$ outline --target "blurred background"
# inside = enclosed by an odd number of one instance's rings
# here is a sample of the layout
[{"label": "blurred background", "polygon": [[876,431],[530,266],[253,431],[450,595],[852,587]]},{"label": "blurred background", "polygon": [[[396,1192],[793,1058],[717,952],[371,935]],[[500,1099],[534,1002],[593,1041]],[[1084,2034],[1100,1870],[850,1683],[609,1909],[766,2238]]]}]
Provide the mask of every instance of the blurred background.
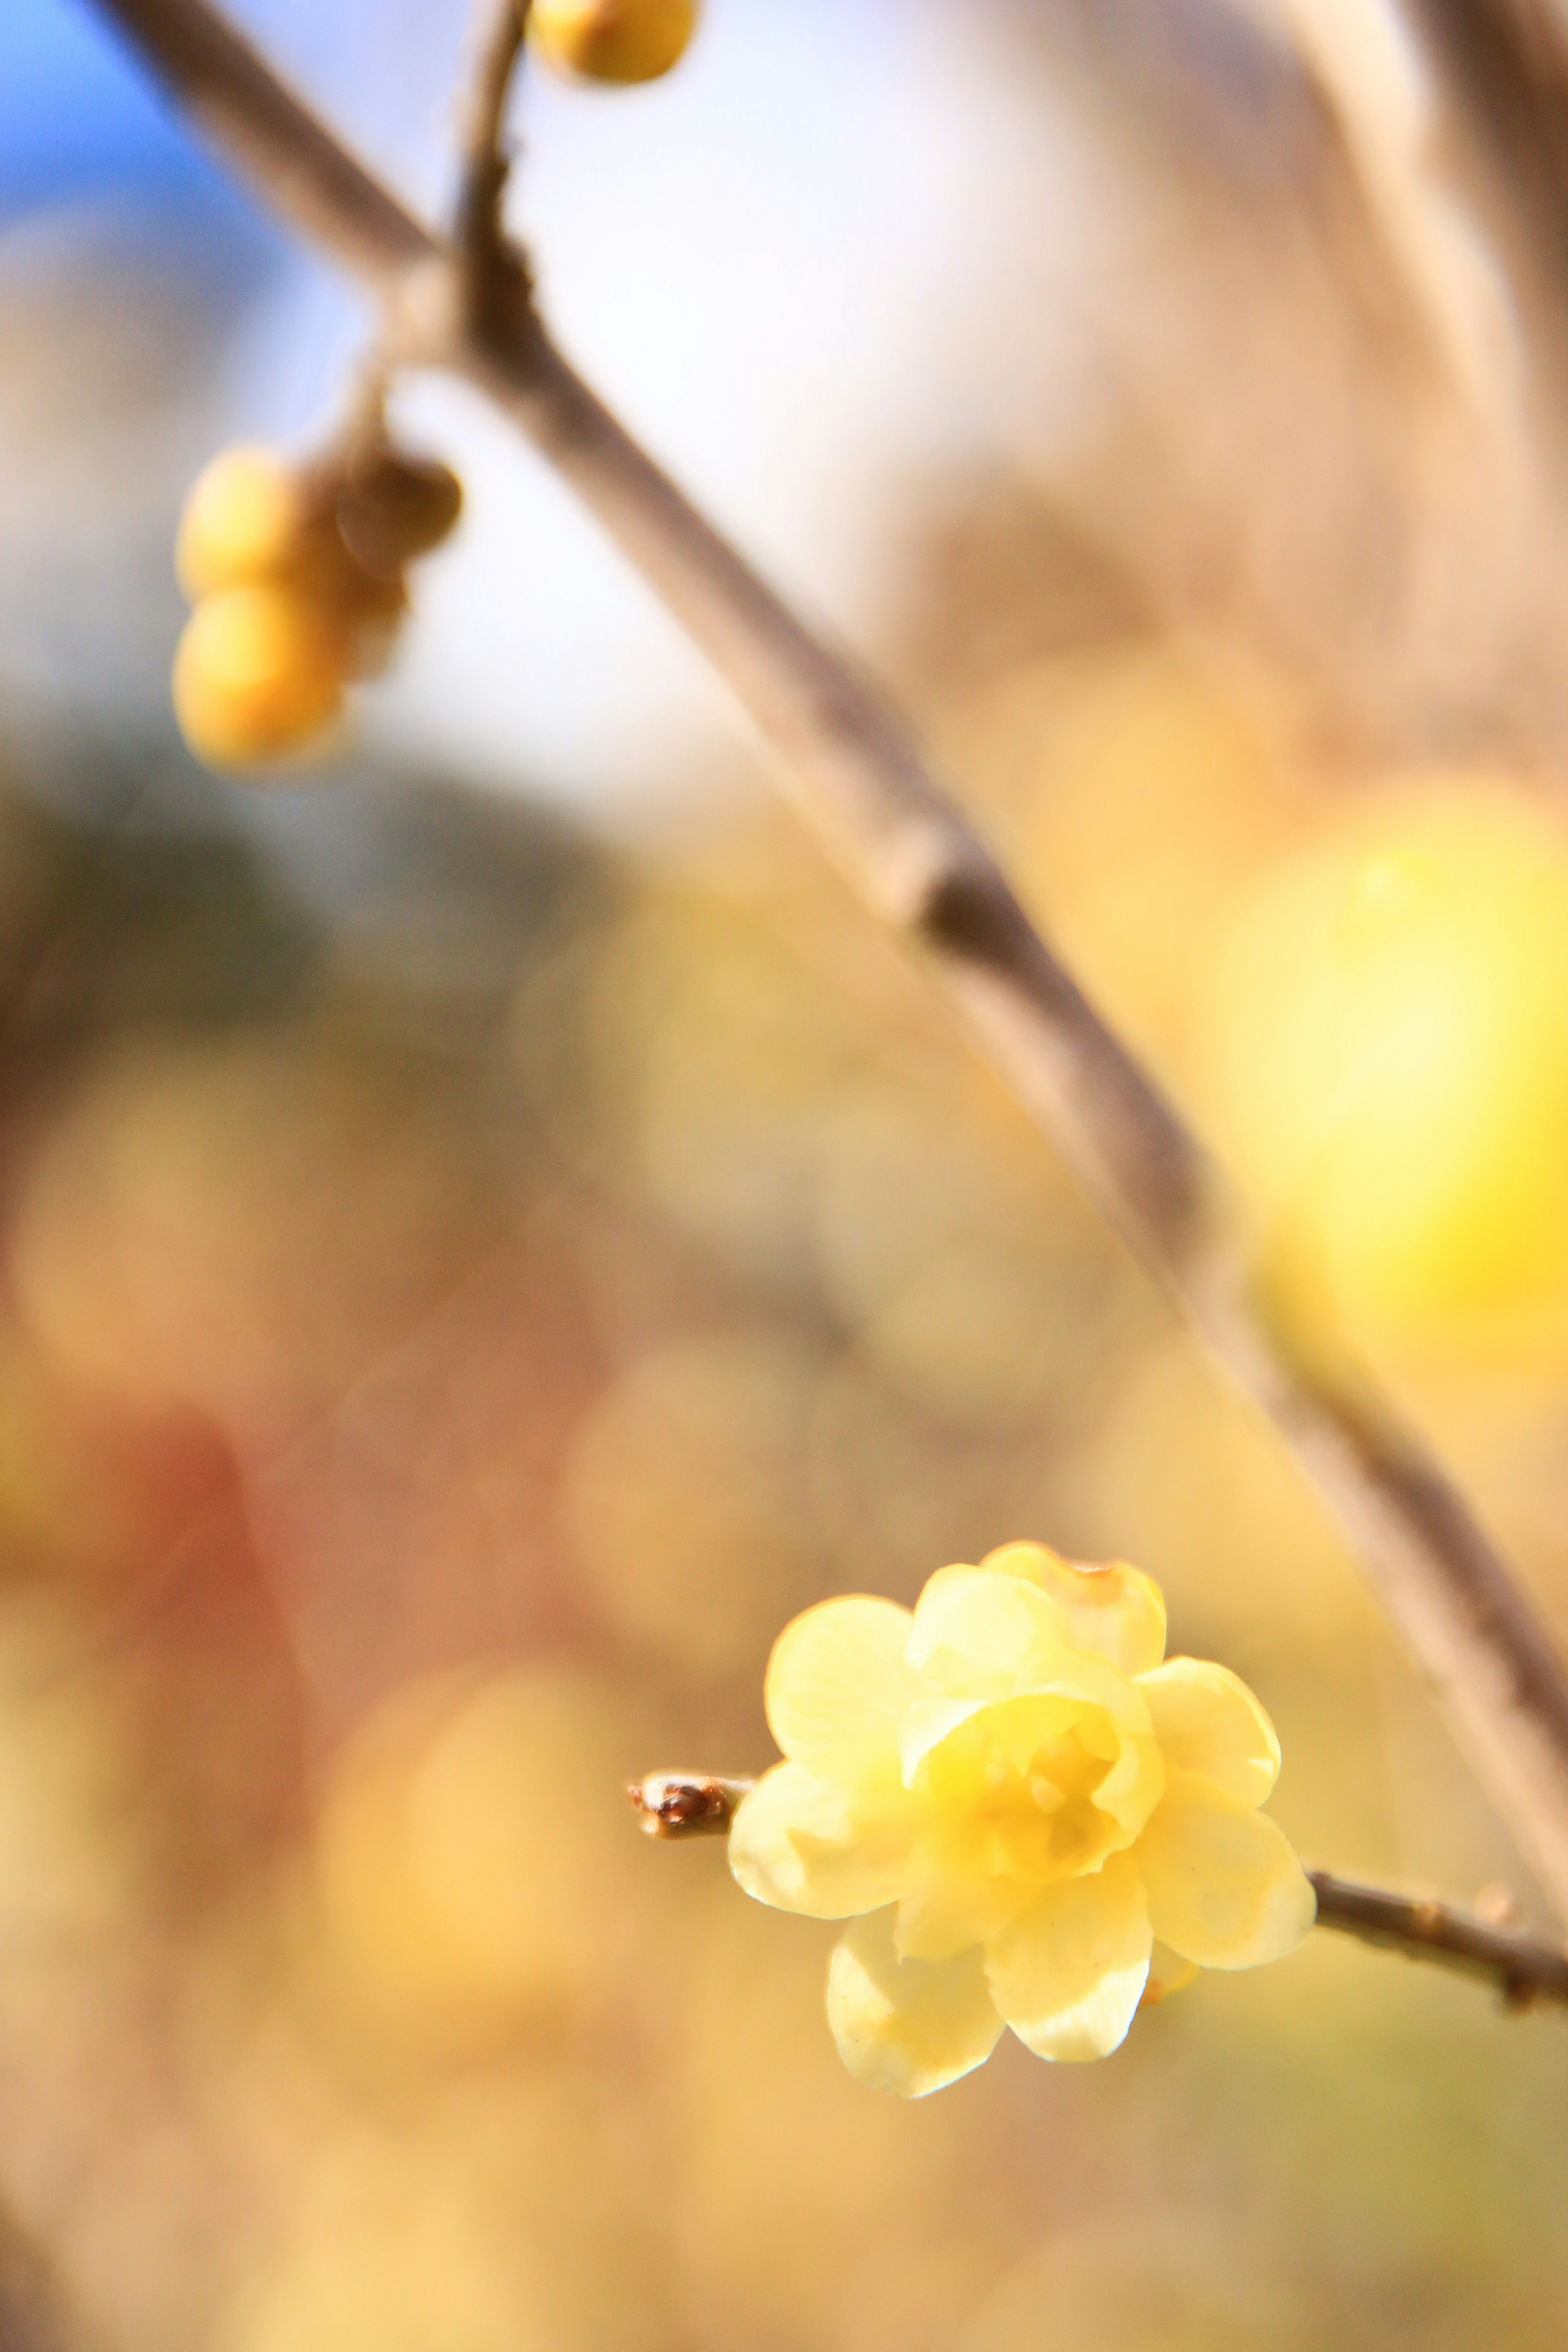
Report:
[{"label": "blurred background", "polygon": [[[841,2073],[821,2012],[828,1931],[749,1906],[716,1849],[648,1846],[620,1794],[629,1773],[763,1766],[762,1668],[788,1616],[844,1589],[912,1598],[934,1568],[1024,1535],[1157,1575],[1177,1648],[1224,1658],[1275,1713],[1288,1760],[1276,1811],[1310,1862],[1467,1898],[1486,1884],[1540,1905],[1310,1492],[1160,1302],[908,968],[781,815],[724,697],[537,465],[473,401],[435,383],[399,390],[398,428],[464,476],[463,529],[421,572],[399,661],[317,769],[223,782],[183,751],[168,711],[174,522],[196,467],[237,438],[308,449],[332,423],[363,314],[188,145],[84,0],[11,0],[0,16],[0,2203],[5,2342],[119,2352],[1533,2352],[1568,2326],[1564,2029],[1327,1935],[1258,1977],[1213,1978],[1142,2019],[1112,2063],[1048,2071],[1016,2048],[923,2106],[879,2099]],[[1265,1265],[1395,1387],[1568,1635],[1568,725],[1561,216],[1531,140],[1551,83],[1457,36],[1509,12],[1339,0],[718,0],[682,72],[635,96],[528,86],[518,212],[567,349],[724,525],[898,689],[1088,985],[1222,1150],[1254,1203]],[[443,204],[463,13],[448,0],[250,0],[234,11],[412,202]]]}]

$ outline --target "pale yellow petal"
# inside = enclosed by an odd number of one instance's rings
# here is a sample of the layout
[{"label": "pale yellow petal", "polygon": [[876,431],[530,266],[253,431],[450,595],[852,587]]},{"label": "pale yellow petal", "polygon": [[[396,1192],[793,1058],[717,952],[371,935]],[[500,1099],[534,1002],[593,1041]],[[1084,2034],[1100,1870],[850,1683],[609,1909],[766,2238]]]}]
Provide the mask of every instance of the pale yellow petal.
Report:
[{"label": "pale yellow petal", "polygon": [[1042,1545],[1017,1542],[992,1553],[982,1564],[986,1570],[1011,1575],[1040,1589],[1051,1601],[1064,1640],[1071,1647],[1095,1651],[1130,1675],[1141,1675],[1158,1665],[1164,1654],[1167,1610],[1160,1588],[1152,1579],[1122,1562],[1099,1566],[1068,1563]]},{"label": "pale yellow petal", "polygon": [[1110,1769],[1094,1792],[1093,1803],[1117,1822],[1125,1843],[1138,1836],[1163,1795],[1168,1773],[1159,1743],[1152,1737],[1138,1738],[1114,1731],[1117,1753]]},{"label": "pale yellow petal", "polygon": [[986,1967],[993,1997],[1002,2016],[1031,2051],[1051,2061],[1079,2063],[1107,2055],[1123,2041],[1145,1988],[1152,1939],[1143,1892],[1137,1874],[1124,1857],[1113,1856],[1100,1872],[1052,1887],[987,1946]]},{"label": "pale yellow petal", "polygon": [[1044,1589],[1052,1574],[1068,1565],[1048,1547],[1032,1541],[1017,1540],[994,1549],[980,1564],[985,1572],[1008,1574]]},{"label": "pale yellow petal", "polygon": [[991,2054],[1002,2030],[978,1949],[940,1963],[900,1958],[894,1946],[891,1913],[884,1911],[856,1920],[841,1937],[830,1962],[826,2003],[829,2024],[846,2066],[861,2083],[907,2097],[923,2097],[973,2071]]},{"label": "pale yellow petal", "polygon": [[984,1701],[928,1696],[911,1706],[902,1719],[897,1738],[901,1777],[905,1788],[911,1787],[925,1758],[953,1732],[986,1710]]},{"label": "pale yellow petal", "polygon": [[[1058,1671],[1043,1688],[1022,1696],[993,1702],[933,1696],[918,1701],[905,1715],[898,1738],[903,1785],[912,1789],[927,1759],[932,1757],[935,1780],[952,1782],[961,1759],[977,1771],[989,1748],[996,1747],[1018,1772],[1026,1770],[1035,1753],[1044,1744],[1077,1725],[1109,1764],[1116,1765],[1127,1741],[1133,1742],[1138,1754],[1116,1783],[1117,1790],[1136,1784],[1144,1761],[1155,1779],[1155,1787],[1137,1817],[1140,1823],[1156,1797],[1163,1772],[1146,1704],[1135,1685],[1105,1662],[1088,1654],[1063,1654]],[[1107,1809],[1116,1810],[1115,1791]]]},{"label": "pale yellow petal", "polygon": [[1199,1972],[1196,1964],[1177,1954],[1168,1946],[1155,1939],[1151,1956],[1148,1977],[1140,2007],[1154,2007],[1173,1993],[1184,1989],[1195,1979]]},{"label": "pale yellow petal", "polygon": [[942,1960],[982,1942],[1013,1917],[1028,1894],[1015,1880],[1000,1874],[992,1867],[985,1840],[972,1822],[940,1818],[924,1828],[911,1842],[897,1908],[896,1940],[900,1957]]},{"label": "pale yellow petal", "polygon": [[843,1918],[888,1905],[901,1892],[912,1826],[909,1805],[895,1796],[889,1802],[871,1798],[853,1805],[842,1790],[817,1780],[798,1764],[784,1763],[763,1776],[739,1806],[729,1836],[729,1861],[737,1883],[754,1899],[781,1909],[820,1918]]},{"label": "pale yellow petal", "polygon": [[920,1687],[903,1658],[912,1622],[910,1612],[884,1599],[851,1595],[825,1602],[795,1619],[777,1639],[768,1666],[764,1696],[769,1726],[784,1755],[823,1779],[851,1786],[867,1777],[898,1777],[897,1736],[899,1724]]},{"label": "pale yellow petal", "polygon": [[1030,1697],[1075,1700],[1086,1707],[1101,1709],[1119,1731],[1139,1738],[1148,1738],[1153,1729],[1149,1709],[1137,1684],[1104,1656],[1087,1651],[1064,1653],[1058,1667],[1039,1681]]},{"label": "pale yellow petal", "polygon": [[1315,1923],[1314,1892],[1292,1848],[1274,1821],[1192,1774],[1173,1774],[1163,1799],[1131,1854],[1146,1889],[1154,1932],[1182,1956],[1205,1968],[1236,1969],[1276,1959],[1296,1948]]},{"label": "pale yellow petal", "polygon": [[1054,1607],[1043,1590],[1016,1576],[964,1566],[944,1568],[928,1581],[917,1603],[906,1654],[907,1664],[947,1696],[994,1701],[1035,1689],[1063,1654],[1064,1644]]},{"label": "pale yellow petal", "polygon": [[1271,1720],[1247,1686],[1226,1667],[1208,1662],[1177,1657],[1137,1679],[1149,1707],[1156,1736],[1169,1768],[1197,1774],[1246,1804],[1256,1807],[1267,1801],[1281,1768],[1279,1746]]}]

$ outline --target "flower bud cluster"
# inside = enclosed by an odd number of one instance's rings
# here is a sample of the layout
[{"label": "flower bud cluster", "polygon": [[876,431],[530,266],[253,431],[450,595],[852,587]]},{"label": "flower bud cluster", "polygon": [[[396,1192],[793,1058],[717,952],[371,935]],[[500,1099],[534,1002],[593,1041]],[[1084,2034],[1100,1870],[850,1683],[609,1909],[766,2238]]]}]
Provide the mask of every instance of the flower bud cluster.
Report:
[{"label": "flower bud cluster", "polygon": [[199,477],[187,499],[175,551],[179,582],[195,607],[176,653],[172,684],[175,713],[191,750],[215,766],[237,766],[275,759],[302,749],[329,732],[340,716],[348,683],[384,667],[406,605],[405,566],[448,537],[461,508],[461,486],[447,468],[376,445],[296,468],[265,450],[240,448],[220,454]]}]

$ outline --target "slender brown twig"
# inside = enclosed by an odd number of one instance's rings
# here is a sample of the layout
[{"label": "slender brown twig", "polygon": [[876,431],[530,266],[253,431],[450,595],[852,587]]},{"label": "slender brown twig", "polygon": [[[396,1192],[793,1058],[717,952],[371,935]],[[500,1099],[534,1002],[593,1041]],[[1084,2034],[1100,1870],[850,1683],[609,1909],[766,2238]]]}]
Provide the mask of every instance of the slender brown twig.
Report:
[{"label": "slender brown twig", "polygon": [[1381,1948],[1390,1949],[1493,1982],[1512,2009],[1522,2010],[1540,2002],[1568,2006],[1568,1949],[1544,1938],[1437,1901],[1346,1882],[1324,1871],[1309,1872],[1318,1897],[1318,1924]]},{"label": "slender brown twig", "polygon": [[[1371,1945],[1466,1973],[1495,1984],[1511,2009],[1522,2010],[1540,2002],[1568,2005],[1568,1950],[1537,1936],[1439,1902],[1347,1882],[1325,1871],[1308,1873],[1317,1895],[1317,1924]],[[754,1784],[751,1780],[667,1772],[628,1784],[627,1794],[647,1834],[665,1843],[728,1835],[738,1804]]]},{"label": "slender brown twig", "polygon": [[1450,97],[1488,147],[1493,163],[1511,193],[1521,225],[1559,283],[1568,265],[1568,37],[1555,0],[1416,0],[1415,16],[1446,70]]},{"label": "slender brown twig", "polygon": [[505,135],[505,111],[523,48],[531,0],[479,0],[474,21],[474,62],[461,142],[461,175],[455,214],[454,242],[460,256],[468,320],[482,334],[488,324],[497,289],[509,274],[526,268],[520,256],[507,246],[501,215],[512,163]]},{"label": "slender brown twig", "polygon": [[289,220],[367,280],[384,303],[401,357],[462,374],[485,390],[555,466],[715,664],[780,759],[783,788],[874,911],[921,950],[988,1057],[1244,1388],[1276,1423],[1339,1516],[1395,1623],[1556,1907],[1568,1917],[1568,1679],[1540,1617],[1442,1470],[1352,1371],[1306,1346],[1259,1288],[1248,1231],[1212,1162],[1154,1084],[1105,1024],[1026,917],[991,856],[931,775],[909,733],[848,660],[796,616],[642,451],[555,350],[521,284],[478,331],[461,297],[458,260],[362,170],[205,0],[100,0],[211,135]]}]

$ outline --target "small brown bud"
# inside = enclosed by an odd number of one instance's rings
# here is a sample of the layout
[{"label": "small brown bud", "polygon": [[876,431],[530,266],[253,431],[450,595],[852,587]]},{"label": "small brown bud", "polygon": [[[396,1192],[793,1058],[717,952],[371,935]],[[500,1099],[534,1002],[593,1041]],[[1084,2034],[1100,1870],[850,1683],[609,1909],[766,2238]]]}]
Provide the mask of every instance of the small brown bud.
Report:
[{"label": "small brown bud", "polygon": [[644,1832],[657,1840],[728,1834],[737,1807],[751,1783],[694,1774],[656,1773],[627,1785],[627,1797],[638,1813]]},{"label": "small brown bud", "polygon": [[443,465],[379,449],[354,462],[343,480],[337,505],[338,530],[352,556],[369,572],[383,579],[395,579],[406,563],[426,554],[443,542],[456,526],[462,506],[462,489],[457,476]]}]

